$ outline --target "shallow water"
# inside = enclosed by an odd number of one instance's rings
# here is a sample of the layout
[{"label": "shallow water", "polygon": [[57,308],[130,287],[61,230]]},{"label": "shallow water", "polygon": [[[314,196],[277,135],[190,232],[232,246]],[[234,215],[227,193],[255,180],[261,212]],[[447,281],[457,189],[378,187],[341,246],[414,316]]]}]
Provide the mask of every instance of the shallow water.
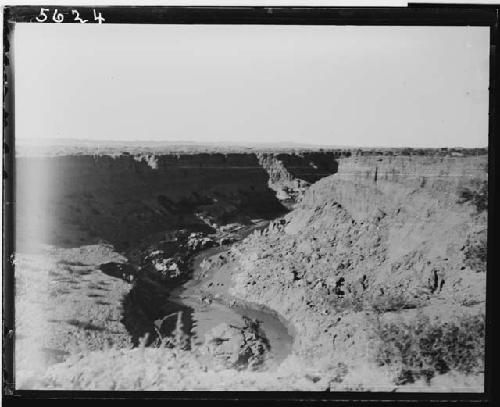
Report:
[{"label": "shallow water", "polygon": [[[243,316],[261,321],[261,327],[270,345],[272,358],[275,363],[281,363],[292,350],[293,338],[285,325],[273,311],[261,306],[239,301],[231,307],[222,301],[214,300],[210,303],[202,301],[203,295],[200,290],[213,280],[215,272],[198,279],[192,279],[171,293],[170,299],[174,302],[187,306],[192,309],[192,325],[191,332],[194,336],[197,343],[203,342],[205,334],[222,322],[236,326],[243,326]],[[198,254],[193,260],[193,276],[201,275],[200,266],[203,260],[228,250],[229,246],[222,246],[208,249]],[[230,283],[230,274],[227,274],[221,281],[225,281],[225,287],[219,291],[227,298],[227,290]]]}]

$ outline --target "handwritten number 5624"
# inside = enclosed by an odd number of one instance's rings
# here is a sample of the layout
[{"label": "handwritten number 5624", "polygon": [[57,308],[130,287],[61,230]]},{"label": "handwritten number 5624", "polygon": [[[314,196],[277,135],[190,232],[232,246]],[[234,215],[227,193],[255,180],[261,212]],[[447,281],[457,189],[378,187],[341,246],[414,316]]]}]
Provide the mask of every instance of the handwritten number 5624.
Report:
[{"label": "handwritten number 5624", "polygon": [[[47,13],[51,13],[49,8],[40,8],[40,14],[36,17],[36,21],[43,23],[47,21],[49,17]],[[64,21],[64,17],[63,13],[57,11],[59,9],[55,9],[52,16],[52,21],[57,23],[61,23]],[[81,23],[86,23],[89,21],[81,18],[78,10],[72,9],[71,12],[74,17],[74,21]],[[94,20],[101,24],[106,21],[101,12],[97,12],[93,9]]]}]

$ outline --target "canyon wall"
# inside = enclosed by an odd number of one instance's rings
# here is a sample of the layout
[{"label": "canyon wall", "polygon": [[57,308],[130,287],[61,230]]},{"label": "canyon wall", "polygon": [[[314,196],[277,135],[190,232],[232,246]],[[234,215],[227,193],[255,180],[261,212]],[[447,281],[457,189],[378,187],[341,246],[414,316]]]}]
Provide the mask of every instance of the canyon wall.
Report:
[{"label": "canyon wall", "polygon": [[[280,164],[289,175],[288,181],[301,180],[305,182],[333,173],[336,169],[334,153],[312,154],[267,155],[270,165],[262,166],[262,157],[255,154],[153,154],[133,155],[125,153],[119,155],[69,155],[20,157],[16,158],[16,232],[18,247],[39,241],[64,246],[76,246],[106,240],[120,249],[127,249],[146,236],[165,231],[184,228],[194,231],[211,231],[214,227],[232,222],[244,223],[253,218],[270,219],[285,213],[287,209],[269,186],[272,169]],[[272,185],[279,185],[279,180]]]},{"label": "canyon wall", "polygon": [[325,176],[333,174],[337,172],[338,166],[337,159],[341,156],[341,152],[308,152],[300,155],[284,154],[285,153],[275,154],[258,153],[259,162],[269,175],[269,187],[275,191],[278,198],[287,208],[292,209],[297,202],[301,200],[305,192],[310,185]]},{"label": "canyon wall", "polygon": [[[272,223],[268,229],[250,236],[231,251],[235,271],[233,293],[247,300],[268,305],[293,323],[297,332],[295,350],[310,362],[331,370],[335,366],[376,365],[390,368],[398,380],[408,380],[452,370],[481,372],[484,354],[484,310],[486,287],[487,184],[487,157],[375,157],[340,158],[338,173],[322,179],[310,187],[293,211]],[[423,326],[418,323],[424,318],[429,318]]]}]

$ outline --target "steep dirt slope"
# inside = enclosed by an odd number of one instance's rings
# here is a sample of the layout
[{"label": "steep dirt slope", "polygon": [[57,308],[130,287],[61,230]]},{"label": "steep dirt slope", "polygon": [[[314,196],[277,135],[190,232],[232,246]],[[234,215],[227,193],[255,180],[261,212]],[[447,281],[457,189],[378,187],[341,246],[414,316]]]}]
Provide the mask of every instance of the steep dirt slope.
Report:
[{"label": "steep dirt slope", "polygon": [[420,378],[429,380],[435,375],[452,371],[479,374],[482,370],[486,259],[487,191],[486,156],[463,158],[389,157],[363,157],[340,160],[338,173],[317,182],[308,190],[298,207],[261,233],[254,233],[232,250],[235,285],[232,289],[233,294],[250,301],[270,306],[292,322],[297,332],[295,350],[320,370],[330,371],[346,366],[346,373],[367,365],[383,370],[396,383],[409,383]]}]

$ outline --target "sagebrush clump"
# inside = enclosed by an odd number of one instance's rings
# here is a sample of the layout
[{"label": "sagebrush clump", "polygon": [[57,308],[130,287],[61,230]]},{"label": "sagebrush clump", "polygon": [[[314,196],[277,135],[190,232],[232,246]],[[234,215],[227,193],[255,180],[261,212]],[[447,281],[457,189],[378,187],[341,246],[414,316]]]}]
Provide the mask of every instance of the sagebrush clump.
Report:
[{"label": "sagebrush clump", "polygon": [[381,324],[378,331],[381,343],[377,358],[377,362],[382,366],[398,366],[399,370],[398,384],[410,383],[422,377],[428,381],[437,374],[442,374],[452,371],[468,374],[476,374],[482,372],[484,367],[484,332],[485,326],[484,315],[466,316],[455,322],[433,322],[428,317],[422,316],[411,323],[400,321]]},{"label": "sagebrush clump", "polygon": [[464,187],[459,190],[459,203],[463,203],[470,202],[476,207],[478,213],[488,209],[488,185],[487,181],[482,181],[477,187],[473,189]]}]

